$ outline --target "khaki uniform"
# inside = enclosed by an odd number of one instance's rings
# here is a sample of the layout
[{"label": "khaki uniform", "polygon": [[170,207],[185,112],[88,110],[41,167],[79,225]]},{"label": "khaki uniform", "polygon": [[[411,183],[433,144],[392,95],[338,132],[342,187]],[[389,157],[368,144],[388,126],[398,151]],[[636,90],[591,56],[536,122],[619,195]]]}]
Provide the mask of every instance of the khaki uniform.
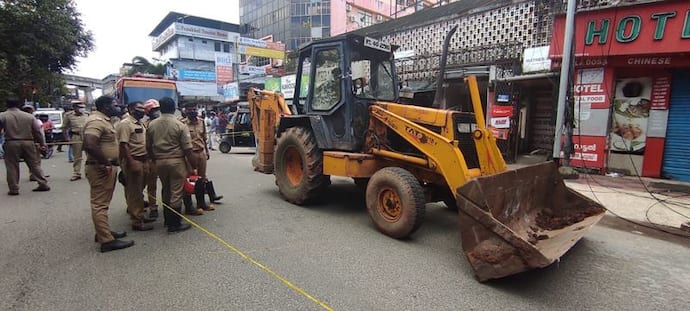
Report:
[{"label": "khaki uniform", "polygon": [[99,162],[88,153],[87,158],[85,171],[90,187],[90,198],[92,217],[97,236],[97,240],[101,243],[106,243],[114,240],[109,228],[108,219],[108,211],[115,187],[116,181],[119,152],[115,129],[110,122],[110,118],[97,110],[89,116],[86,121],[83,130],[83,135],[92,135],[98,137],[99,147],[102,151],[104,155],[113,166],[111,171],[107,172]]},{"label": "khaki uniform", "polygon": [[195,159],[198,164],[197,170],[197,174],[202,178],[206,178],[207,159],[206,142],[206,137],[207,137],[205,124],[203,119],[198,118],[196,123],[194,124],[191,123],[188,118],[186,118],[181,120],[188,128],[192,143],[192,155]]},{"label": "khaki uniform", "polygon": [[[151,210],[156,209],[157,201],[157,183],[158,177],[155,163],[149,155],[147,162],[145,176],[145,181],[147,194],[148,198],[147,199]],[[144,127],[148,128],[150,123],[150,119],[144,123]]]},{"label": "khaki uniform", "polygon": [[142,123],[131,116],[129,116],[116,125],[117,140],[120,144],[124,143],[128,145],[130,154],[135,163],[129,163],[129,159],[126,155],[120,154],[120,162],[126,178],[125,192],[125,196],[127,204],[127,211],[130,215],[133,225],[139,225],[143,224],[144,207],[144,200],[143,193],[148,163],[146,147],[146,130]]},{"label": "khaki uniform", "polygon": [[65,112],[64,121],[62,127],[63,131],[68,130],[72,144],[72,155],[74,160],[73,165],[73,176],[81,177],[82,155],[83,145],[82,130],[89,116],[84,113],[77,115],[74,111]]},{"label": "khaki uniform", "polygon": [[191,140],[188,128],[171,114],[163,114],[162,116],[150,122],[146,138],[149,149],[152,153],[150,157],[154,159],[156,165],[156,169],[162,185],[162,200],[164,204],[178,211],[181,211],[182,203],[184,181],[189,173],[184,155],[184,150],[188,150],[192,148]]},{"label": "khaki uniform", "polygon": [[47,183],[40,165],[40,156],[34,143],[38,138],[34,136],[33,128],[35,119],[33,115],[22,111],[17,108],[9,108],[6,112],[0,113],[0,122],[4,130],[5,140],[4,147],[5,151],[4,156],[4,160],[6,168],[6,178],[10,192],[18,192],[19,188],[19,159],[23,158],[39,185],[45,187]]}]

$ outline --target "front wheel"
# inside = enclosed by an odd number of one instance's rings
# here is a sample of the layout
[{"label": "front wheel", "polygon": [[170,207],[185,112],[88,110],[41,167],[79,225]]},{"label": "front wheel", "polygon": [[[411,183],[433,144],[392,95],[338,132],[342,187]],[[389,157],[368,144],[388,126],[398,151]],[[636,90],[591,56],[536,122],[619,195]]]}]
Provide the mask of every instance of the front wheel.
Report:
[{"label": "front wheel", "polygon": [[226,153],[230,152],[231,148],[231,145],[227,142],[224,141],[219,144],[219,149],[222,153]]},{"label": "front wheel", "polygon": [[388,236],[399,239],[407,237],[421,227],[424,219],[426,201],[423,188],[415,177],[407,170],[396,167],[387,167],[376,172],[370,179],[366,189],[366,204],[368,212],[377,229]]},{"label": "front wheel", "polygon": [[279,138],[276,147],[274,163],[274,172],[276,183],[282,196],[288,201],[294,204],[301,205],[307,204],[315,200],[319,193],[330,184],[330,177],[323,174],[323,156],[322,152],[318,147],[313,134],[310,130],[300,127],[287,129]]}]

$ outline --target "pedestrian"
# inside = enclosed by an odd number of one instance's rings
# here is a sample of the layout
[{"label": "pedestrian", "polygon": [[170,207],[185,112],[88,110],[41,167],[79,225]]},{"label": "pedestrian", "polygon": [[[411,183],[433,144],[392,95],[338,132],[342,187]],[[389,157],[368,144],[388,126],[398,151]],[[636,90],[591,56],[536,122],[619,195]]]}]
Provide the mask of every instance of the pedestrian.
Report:
[{"label": "pedestrian", "polygon": [[184,231],[190,228],[190,224],[183,222],[178,214],[182,212],[182,199],[185,179],[189,174],[187,162],[195,169],[197,165],[192,154],[192,146],[189,129],[175,117],[176,104],[172,98],[165,97],[159,100],[161,116],[150,122],[146,135],[147,149],[149,156],[154,160],[162,187],[162,197],[164,217],[168,232]]},{"label": "pedestrian", "polygon": [[206,127],[208,131],[207,132],[208,138],[207,136],[208,146],[209,150],[215,150],[213,146],[214,146],[215,125],[215,113],[211,111],[212,112],[209,112],[204,120]]},{"label": "pedestrian", "polygon": [[[207,175],[207,160],[211,159],[206,141],[207,133],[204,120],[197,116],[197,109],[194,103],[188,103],[185,108],[185,114],[186,118],[181,121],[188,127],[192,143],[193,155],[197,164],[197,169],[196,174],[199,178],[195,183],[195,195],[197,206],[196,210],[192,204],[191,195],[185,195],[184,199],[186,208],[186,213],[192,215],[202,215],[204,210],[215,210],[214,202],[221,199],[222,197],[217,197],[213,188],[213,184],[208,181]],[[210,199],[209,204],[206,204],[204,196],[208,192]]]},{"label": "pedestrian", "polygon": [[85,112],[85,103],[79,100],[72,101],[74,110],[66,113],[62,127],[62,131],[64,136],[64,140],[71,143],[71,152],[73,159],[73,172],[70,181],[75,181],[81,179],[83,147],[82,134],[82,128],[83,128],[88,116]]},{"label": "pedestrian", "polygon": [[[149,211],[149,217],[155,219],[159,216],[157,201],[157,185],[158,177],[155,163],[149,154],[146,167],[147,168],[145,180],[146,180],[147,203]],[[148,128],[151,121],[156,119],[161,116],[159,102],[155,99],[148,99],[144,105],[144,110],[148,119],[143,122],[144,127]]]},{"label": "pedestrian", "polygon": [[[46,138],[44,129],[44,125],[40,119],[36,116],[34,114],[35,109],[33,105],[29,104],[25,104],[21,109],[23,111],[33,116],[34,116],[34,126],[40,127],[40,134],[43,138],[43,141],[46,142]],[[39,140],[35,140],[34,142],[36,155],[37,153],[39,167],[41,163],[41,155],[48,149],[47,144],[45,148],[42,149],[40,146]],[[37,179],[31,174],[29,178],[30,181],[37,181]],[[28,168],[28,163],[26,160],[25,162]],[[45,178],[49,177],[48,175],[44,175]]]},{"label": "pedestrian", "polygon": [[126,181],[124,187],[125,195],[127,206],[127,211],[130,216],[132,223],[132,230],[139,231],[148,231],[153,229],[153,226],[147,223],[154,220],[145,217],[144,212],[145,204],[143,192],[144,188],[148,162],[146,147],[146,131],[141,121],[145,114],[143,102],[135,101],[128,104],[128,116],[116,125],[117,140],[119,143],[119,157],[122,170]]},{"label": "pedestrian", "polygon": [[48,191],[50,190],[40,165],[40,157],[36,149],[35,142],[39,142],[39,148],[45,149],[46,146],[44,138],[34,116],[18,109],[21,105],[19,100],[12,98],[6,101],[7,111],[0,113],[0,129],[4,131],[5,135],[4,149],[5,148],[4,160],[6,168],[6,177],[9,190],[8,195],[19,195],[19,159],[23,158],[39,185],[32,191]]},{"label": "pedestrian", "polygon": [[119,108],[113,98],[108,96],[102,96],[95,100],[96,110],[85,121],[83,129],[84,149],[87,155],[85,172],[90,188],[90,201],[92,217],[96,233],[96,241],[101,244],[100,251],[105,252],[126,248],[134,245],[134,241],[119,240],[126,236],[126,232],[111,231],[108,221],[108,212],[115,188],[119,155],[118,146],[115,129],[111,122],[111,117],[119,114]]},{"label": "pedestrian", "polygon": [[221,112],[218,116],[216,123],[216,132],[220,137],[222,140],[224,133],[225,135],[228,123],[228,122],[226,114]]}]

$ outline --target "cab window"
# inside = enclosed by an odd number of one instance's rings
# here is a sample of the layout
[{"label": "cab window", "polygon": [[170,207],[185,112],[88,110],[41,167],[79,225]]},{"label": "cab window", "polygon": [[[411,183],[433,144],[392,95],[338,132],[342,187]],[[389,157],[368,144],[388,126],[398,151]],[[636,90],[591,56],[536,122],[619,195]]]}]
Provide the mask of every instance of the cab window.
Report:
[{"label": "cab window", "polygon": [[341,99],[341,94],[340,81],[342,74],[340,67],[340,54],[337,48],[318,51],[315,58],[316,66],[313,95],[312,108],[314,110],[326,111],[331,109],[339,103]]}]

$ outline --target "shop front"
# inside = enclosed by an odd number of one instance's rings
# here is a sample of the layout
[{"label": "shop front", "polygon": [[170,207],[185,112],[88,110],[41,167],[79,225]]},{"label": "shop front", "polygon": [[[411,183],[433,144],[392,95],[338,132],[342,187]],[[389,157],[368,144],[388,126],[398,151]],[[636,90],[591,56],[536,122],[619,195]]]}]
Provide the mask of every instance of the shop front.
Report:
[{"label": "shop front", "polygon": [[[690,1],[665,1],[580,12],[576,16],[574,76],[574,119],[575,129],[573,140],[575,147],[571,165],[596,169],[602,172],[617,171],[625,174],[690,181]],[[565,16],[558,16],[554,21],[554,30],[550,53],[554,67],[560,67],[562,52]]]}]

